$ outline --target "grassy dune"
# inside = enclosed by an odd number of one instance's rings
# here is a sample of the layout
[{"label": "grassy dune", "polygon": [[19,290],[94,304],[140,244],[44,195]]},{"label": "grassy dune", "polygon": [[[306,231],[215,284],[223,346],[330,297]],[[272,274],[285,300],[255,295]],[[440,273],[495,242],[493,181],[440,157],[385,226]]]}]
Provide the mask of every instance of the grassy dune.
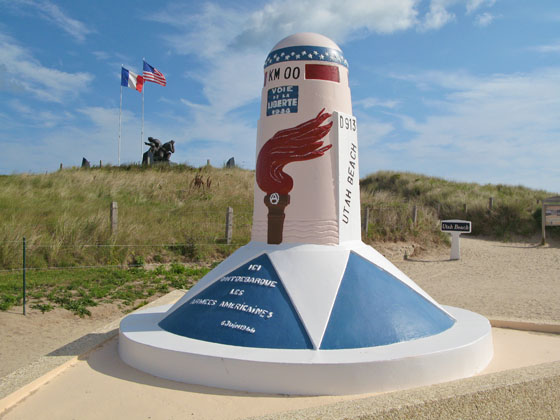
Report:
[{"label": "grassy dune", "polygon": [[[380,171],[361,180],[362,206],[370,206],[374,208],[391,208],[395,211],[380,211],[375,213],[377,218],[370,226],[372,240],[407,240],[418,237],[422,243],[438,239],[437,221],[448,219],[463,219],[472,221],[473,234],[491,236],[505,241],[514,236],[530,236],[541,231],[541,200],[554,194],[541,190],[534,190],[520,186],[497,185],[453,182],[438,178],[411,173],[401,173],[386,171]],[[416,226],[412,225],[410,220],[414,204],[418,209],[418,221]],[[490,209],[490,198],[494,200]]]},{"label": "grassy dune", "polygon": [[[22,237],[27,239],[27,265],[31,267],[138,264],[157,262],[195,262],[221,259],[239,246],[249,241],[252,215],[254,171],[205,167],[198,169],[183,165],[146,168],[131,166],[83,169],[67,169],[47,174],[35,175],[25,174],[0,177],[0,269],[21,268]],[[438,220],[452,218],[467,219],[473,221],[473,234],[483,234],[505,239],[512,235],[530,235],[540,231],[540,200],[552,194],[521,187],[453,182],[411,173],[378,172],[361,180],[362,213],[365,207],[371,207],[367,241],[414,241],[423,245],[445,241],[447,236],[439,233]],[[234,209],[233,245],[225,246],[225,214],[228,206]],[[118,229],[116,233],[111,231],[109,212],[111,201],[118,202]],[[412,209],[415,204],[418,210],[417,224],[412,223]],[[197,187],[194,181],[198,175],[204,186]],[[489,197],[494,199],[493,209],[489,209]]]},{"label": "grassy dune", "polygon": [[[210,167],[196,169],[182,165],[144,169],[138,166],[79,169],[67,169],[44,175],[16,175],[0,177],[0,208],[2,216],[0,227],[0,269],[21,267],[21,241],[26,236],[28,253],[28,265],[32,267],[113,264],[137,262],[163,262],[176,255],[192,261],[202,258],[219,257],[231,247],[217,246],[224,242],[226,208],[233,207],[236,220],[233,241],[237,246],[248,241],[252,214],[253,172],[237,169],[218,169]],[[109,214],[112,200],[118,203],[118,228],[116,233],[112,233]],[[197,187],[194,182],[196,175],[201,177],[204,185]],[[175,244],[172,248],[161,244]]]}]

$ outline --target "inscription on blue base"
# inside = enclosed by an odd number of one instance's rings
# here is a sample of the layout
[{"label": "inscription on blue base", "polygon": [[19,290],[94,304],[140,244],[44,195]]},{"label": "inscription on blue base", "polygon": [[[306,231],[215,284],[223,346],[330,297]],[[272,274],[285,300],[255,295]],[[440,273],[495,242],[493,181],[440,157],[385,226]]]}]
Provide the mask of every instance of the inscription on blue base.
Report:
[{"label": "inscription on blue base", "polygon": [[312,344],[294,307],[267,254],[263,254],[219,279],[178,308],[159,323],[161,328],[175,334],[190,338],[230,345],[263,348],[302,349],[312,349]]}]

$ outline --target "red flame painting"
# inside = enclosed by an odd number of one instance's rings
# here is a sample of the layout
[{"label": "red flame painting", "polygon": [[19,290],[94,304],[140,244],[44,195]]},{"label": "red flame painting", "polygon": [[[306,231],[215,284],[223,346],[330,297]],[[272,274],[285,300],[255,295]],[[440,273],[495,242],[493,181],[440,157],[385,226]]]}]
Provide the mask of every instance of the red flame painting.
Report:
[{"label": "red flame painting", "polygon": [[284,166],[292,162],[310,160],[321,156],[333,146],[331,145],[323,146],[322,138],[328,134],[333,124],[332,121],[324,126],[320,125],[332,115],[322,110],[316,117],[295,127],[278,131],[275,135],[266,142],[259,152],[256,168],[256,181],[260,188],[268,194],[274,193],[287,194],[293,189],[293,179],[283,171]]},{"label": "red flame painting", "polygon": [[320,140],[327,135],[333,125],[332,121],[325,125],[320,125],[332,115],[326,112],[323,108],[316,117],[295,127],[278,131],[274,136],[267,141],[261,149],[257,158],[256,173],[256,180],[259,187],[267,194],[264,201],[269,210],[268,219],[268,244],[277,244],[282,242],[283,223],[285,218],[284,209],[289,203],[289,193],[293,187],[293,179],[283,171],[285,165],[292,162],[310,160],[321,156],[333,146],[331,145],[323,146],[324,142]]}]

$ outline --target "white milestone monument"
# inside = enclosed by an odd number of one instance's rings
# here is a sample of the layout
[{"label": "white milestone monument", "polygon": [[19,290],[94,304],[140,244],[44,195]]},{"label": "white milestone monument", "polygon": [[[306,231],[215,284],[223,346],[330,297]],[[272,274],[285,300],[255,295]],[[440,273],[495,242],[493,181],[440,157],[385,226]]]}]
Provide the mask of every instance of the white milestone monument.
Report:
[{"label": "white milestone monument", "polygon": [[119,355],[126,364],[157,376],[187,383],[254,392],[309,395],[350,394],[395,390],[464,378],[482,371],[493,357],[491,328],[487,319],[470,311],[440,305],[377,251],[361,241],[358,154],[358,124],[352,112],[347,63],[340,48],[330,39],[314,33],[299,33],[281,40],[266,58],[256,150],[257,161],[252,242],[240,248],[198,282],[175,304],[151,308],[127,316],[120,324]]}]

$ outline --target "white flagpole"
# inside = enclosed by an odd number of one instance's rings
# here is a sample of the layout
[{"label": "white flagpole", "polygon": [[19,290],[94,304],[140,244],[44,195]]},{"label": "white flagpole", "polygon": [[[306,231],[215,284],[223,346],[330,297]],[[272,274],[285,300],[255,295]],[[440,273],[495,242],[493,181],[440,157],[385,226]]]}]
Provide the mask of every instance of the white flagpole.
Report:
[{"label": "white flagpole", "polygon": [[120,90],[120,103],[119,122],[119,128],[118,147],[118,164],[120,167],[120,161],[121,141],[121,131],[122,111],[122,85],[121,83]]},{"label": "white flagpole", "polygon": [[142,163],[142,159],[143,141],[144,121],[144,88],[143,86],[142,93],[142,121],[141,132],[140,151],[140,163]]},{"label": "white flagpole", "polygon": [[[142,163],[143,153],[142,154],[143,146],[143,141],[144,121],[144,96],[145,84],[142,89],[142,120],[141,131],[140,154],[140,163]],[[143,62],[144,64],[145,59],[143,56]],[[143,74],[143,65],[142,66],[142,76]]]}]

